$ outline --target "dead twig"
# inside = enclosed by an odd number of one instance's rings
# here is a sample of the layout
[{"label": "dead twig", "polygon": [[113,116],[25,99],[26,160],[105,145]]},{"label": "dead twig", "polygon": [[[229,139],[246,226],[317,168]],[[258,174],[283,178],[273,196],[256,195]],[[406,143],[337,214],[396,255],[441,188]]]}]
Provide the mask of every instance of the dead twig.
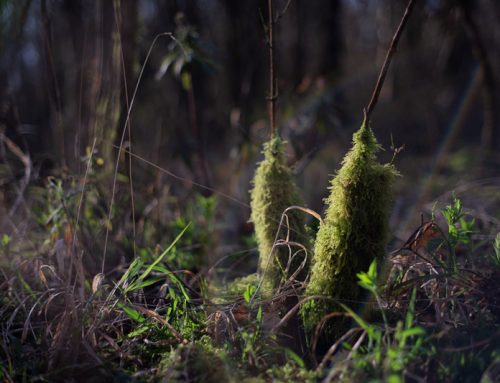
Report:
[{"label": "dead twig", "polygon": [[172,334],[179,342],[183,344],[187,344],[188,340],[183,338],[177,330],[160,315],[154,311],[148,309],[141,306],[134,305],[134,308],[143,314],[162,324],[169,329],[169,330]]},{"label": "dead twig", "polygon": [[414,5],[415,0],[409,0],[409,1],[399,25],[394,35],[380,72],[377,81],[375,88],[373,92],[369,103],[365,110],[366,121],[368,122],[370,120],[371,114],[376,105],[377,101],[388,71],[389,66],[393,56],[396,51],[397,45],[403,30],[408,20]]},{"label": "dead twig", "polygon": [[274,137],[276,134],[276,127],[275,116],[276,102],[277,96],[275,88],[274,58],[274,43],[273,26],[275,22],[273,15],[273,0],[268,0],[268,29],[267,27],[268,37],[269,61],[269,94],[267,99],[268,103],[268,110],[270,125],[271,133],[271,137]]},{"label": "dead twig", "polygon": [[25,168],[25,173],[21,184],[18,191],[18,195],[10,210],[9,211],[8,215],[11,219],[13,217],[17,209],[22,202],[24,198],[24,193],[29,183],[31,176],[32,164],[30,156],[22,151],[18,145],[17,145],[9,138],[2,132],[0,132],[0,140],[4,142],[7,147],[23,164]]}]

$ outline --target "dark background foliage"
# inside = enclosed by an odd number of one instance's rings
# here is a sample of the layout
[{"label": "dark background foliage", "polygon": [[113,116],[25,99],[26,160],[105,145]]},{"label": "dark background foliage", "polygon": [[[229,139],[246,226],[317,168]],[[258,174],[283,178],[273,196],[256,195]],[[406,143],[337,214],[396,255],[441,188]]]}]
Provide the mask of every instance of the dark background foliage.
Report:
[{"label": "dark background foliage", "polygon": [[[263,143],[269,133],[266,116],[267,58],[264,25],[267,3],[263,1],[177,0],[92,0],[1,0],[0,5],[0,123],[2,132],[31,159],[30,185],[41,184],[47,175],[84,175],[86,150],[96,140],[97,156],[102,162],[105,197],[111,196],[112,172],[121,138],[129,104],[148,49],[157,33],[173,32],[182,49],[166,35],[159,38],[144,69],[130,118],[130,134],[125,134],[125,147],[140,157],[184,178],[181,182],[134,156],[131,167],[139,222],[151,202],[167,195],[184,200],[197,191],[208,196],[216,191],[236,198],[240,204],[223,196],[219,198],[219,213],[224,231],[231,235],[250,232],[246,224],[249,183]],[[395,233],[401,237],[420,218],[419,212],[435,199],[470,180],[491,177],[499,161],[498,150],[500,144],[498,88],[500,61],[500,4],[492,0],[419,0],[402,38],[372,118],[374,131],[386,149],[381,160],[392,159],[391,140],[396,147],[406,146],[395,161],[403,176],[398,181],[392,224]],[[321,213],[328,182],[349,147],[353,131],[358,128],[393,33],[404,10],[405,1],[321,0],[275,1],[279,21],[275,31],[277,76],[279,88],[278,123],[281,134],[289,143],[289,162],[294,168],[307,205]],[[23,165],[2,143],[1,202],[5,215],[17,196],[10,181],[23,178]],[[128,176],[127,154],[121,153],[119,171]],[[181,58],[161,74],[162,61]],[[155,213],[159,217],[165,210],[160,205]]]}]

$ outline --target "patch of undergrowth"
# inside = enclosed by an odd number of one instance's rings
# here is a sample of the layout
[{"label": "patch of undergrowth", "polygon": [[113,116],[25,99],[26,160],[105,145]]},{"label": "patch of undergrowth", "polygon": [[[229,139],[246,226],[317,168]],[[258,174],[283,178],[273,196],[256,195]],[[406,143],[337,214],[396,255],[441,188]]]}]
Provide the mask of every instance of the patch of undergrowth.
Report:
[{"label": "patch of undergrowth", "polygon": [[[171,221],[160,224],[154,220],[147,223],[147,235],[151,237],[144,242],[148,243],[159,242],[175,238],[189,223],[192,223],[189,228],[183,235],[182,246],[174,249],[168,255],[166,260],[171,267],[178,269],[184,269],[196,272],[207,266],[207,255],[212,252],[216,244],[216,240],[214,235],[217,200],[215,196],[209,196],[195,195],[193,201],[187,205],[182,212],[178,211],[171,217]],[[146,259],[154,259],[157,255],[155,252],[162,249],[156,249],[152,253],[149,248],[145,247],[141,253],[141,256]],[[176,198],[170,197],[171,203],[176,206]]]},{"label": "patch of undergrowth", "polygon": [[[211,197],[193,197],[187,207],[175,209],[168,223],[154,218],[146,211],[138,221],[148,234],[148,240],[137,238],[136,257],[133,252],[132,229],[125,205],[127,198],[119,199],[112,223],[108,222],[101,187],[90,171],[82,198],[83,183],[75,178],[51,179],[44,188],[31,189],[34,236],[19,236],[14,232],[0,234],[0,380],[7,382],[33,380],[57,381],[67,379],[118,381],[283,382],[330,382],[479,381],[488,377],[494,382],[500,346],[500,236],[463,206],[459,197],[453,196],[450,203],[435,211],[432,221],[415,230],[426,240],[417,237],[386,259],[391,267],[387,277],[374,260],[351,277],[359,302],[339,301],[335,308],[321,307],[325,314],[310,331],[304,331],[299,310],[303,296],[297,287],[304,283],[294,277],[281,282],[272,294],[262,294],[259,275],[250,274],[227,283],[213,283],[199,265],[215,247],[214,232],[216,201]],[[327,341],[321,329],[322,319],[333,313],[347,318],[334,341]],[[108,250],[113,255],[102,274],[99,260],[102,244],[98,243],[109,224],[112,233]],[[156,235],[162,230],[166,231],[163,240]],[[427,227],[432,228],[429,236],[425,235]]]},{"label": "patch of undergrowth", "polygon": [[158,375],[161,382],[193,382],[224,383],[234,381],[231,376],[230,368],[226,361],[225,351],[221,349],[217,349],[212,346],[211,340],[202,338],[198,341],[189,344],[181,345],[166,354],[160,362]]}]

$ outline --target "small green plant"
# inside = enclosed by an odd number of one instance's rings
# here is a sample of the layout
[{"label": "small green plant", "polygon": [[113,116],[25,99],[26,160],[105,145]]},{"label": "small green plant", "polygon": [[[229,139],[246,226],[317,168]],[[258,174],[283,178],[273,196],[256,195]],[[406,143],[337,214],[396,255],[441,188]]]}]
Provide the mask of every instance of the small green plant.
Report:
[{"label": "small green plant", "polygon": [[457,270],[456,249],[459,244],[468,245],[471,253],[472,251],[472,241],[471,239],[475,229],[475,219],[467,220],[463,209],[461,200],[453,192],[452,197],[452,203],[443,208],[441,212],[446,220],[448,227],[447,243],[449,254],[448,258],[451,264],[449,266],[455,273]]},{"label": "small green plant", "polygon": [[296,278],[303,281],[307,273],[306,259],[304,253],[300,252],[294,255],[294,251],[288,246],[275,246],[276,239],[288,237],[289,241],[300,243],[307,248],[308,242],[308,237],[303,217],[297,210],[287,211],[287,221],[282,221],[283,212],[289,207],[295,205],[302,205],[302,201],[292,178],[291,172],[286,163],[284,151],[284,142],[278,137],[273,137],[270,141],[264,144],[264,160],[258,165],[253,182],[254,187],[251,191],[251,218],[255,226],[255,231],[259,249],[259,269],[263,278],[264,291],[268,291],[277,287],[283,277],[288,278],[301,268]]},{"label": "small green plant", "polygon": [[[155,337],[165,338],[174,337],[179,341],[193,338],[200,332],[204,325],[203,314],[200,310],[196,310],[190,306],[191,299],[186,286],[184,282],[166,266],[163,262],[189,228],[189,223],[162,254],[160,254],[151,264],[145,264],[142,259],[137,258],[133,261],[117,284],[116,289],[122,294],[118,306],[126,315],[136,323],[136,328],[126,336],[133,338],[152,331]],[[165,302],[161,315],[149,310],[140,309],[134,303],[131,297],[149,287],[163,283],[160,289],[161,297]],[[159,322],[157,314],[165,320]],[[174,329],[179,328],[179,333]],[[148,321],[148,317],[154,319]]]},{"label": "small green plant", "polygon": [[427,338],[425,330],[421,327],[414,324],[415,314],[416,288],[412,292],[404,321],[398,321],[394,327],[388,322],[384,307],[381,304],[380,296],[378,292],[376,262],[374,261],[370,266],[368,272],[358,273],[359,285],[370,292],[379,304],[378,308],[382,313],[383,325],[368,323],[345,304],[339,304],[355,321],[361,332],[359,339],[366,337],[367,341],[354,347],[344,342],[344,347],[351,352],[352,360],[346,365],[334,366],[329,373],[329,377],[343,376],[343,381],[356,381],[367,380],[375,382],[392,382],[396,383],[405,381],[406,371],[411,364],[428,353],[425,344]]},{"label": "small green plant", "polygon": [[304,362],[294,353],[289,350],[290,354],[288,356],[290,357],[289,361],[285,364],[281,366],[275,366],[267,371],[266,370],[267,379],[263,381],[271,381],[275,383],[286,383],[291,382],[310,383],[314,383],[318,381],[318,373],[313,370],[307,370],[304,365]]},{"label": "small green plant", "polygon": [[3,234],[1,239],[0,242],[0,249],[4,258],[5,259],[9,259],[10,248],[10,244],[12,241],[12,237],[6,234]]},{"label": "small green plant", "polygon": [[497,233],[495,240],[493,243],[494,251],[494,255],[489,257],[495,266],[500,267],[500,233]]},{"label": "small green plant", "polygon": [[196,195],[194,201],[187,206],[186,211],[183,215],[176,218],[169,228],[174,235],[183,231],[189,221],[194,223],[190,228],[183,236],[183,246],[187,249],[175,248],[168,256],[168,263],[174,267],[180,269],[185,269],[196,272],[208,263],[208,256],[216,245],[214,236],[215,216],[217,205],[217,199],[214,195],[206,197],[201,195]]},{"label": "small green plant", "polygon": [[[340,310],[339,301],[358,301],[362,294],[356,278],[358,273],[368,270],[373,260],[381,260],[384,254],[388,235],[388,220],[390,203],[392,199],[391,187],[394,177],[398,174],[392,164],[380,165],[376,159],[376,153],[380,148],[366,118],[361,127],[353,136],[353,147],[345,157],[340,170],[331,182],[330,195],[327,201],[326,217],[320,226],[316,239],[311,269],[311,278],[306,290],[306,296],[321,296],[325,298],[321,301],[317,299],[306,302],[301,310],[306,330],[311,331],[327,314]],[[345,317],[328,321],[324,329],[323,340],[336,339],[345,332],[348,321]]]}]

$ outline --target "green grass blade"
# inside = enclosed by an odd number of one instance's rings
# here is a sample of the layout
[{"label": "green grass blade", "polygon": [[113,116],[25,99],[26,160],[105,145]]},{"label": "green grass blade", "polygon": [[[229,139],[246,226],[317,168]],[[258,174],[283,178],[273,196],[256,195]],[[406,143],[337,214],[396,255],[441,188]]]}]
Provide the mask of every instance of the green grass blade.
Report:
[{"label": "green grass blade", "polygon": [[186,231],[190,226],[190,222],[175,239],[165,251],[149,266],[139,278],[139,280],[143,280],[153,269],[158,263],[160,263],[165,256],[177,243]]}]

